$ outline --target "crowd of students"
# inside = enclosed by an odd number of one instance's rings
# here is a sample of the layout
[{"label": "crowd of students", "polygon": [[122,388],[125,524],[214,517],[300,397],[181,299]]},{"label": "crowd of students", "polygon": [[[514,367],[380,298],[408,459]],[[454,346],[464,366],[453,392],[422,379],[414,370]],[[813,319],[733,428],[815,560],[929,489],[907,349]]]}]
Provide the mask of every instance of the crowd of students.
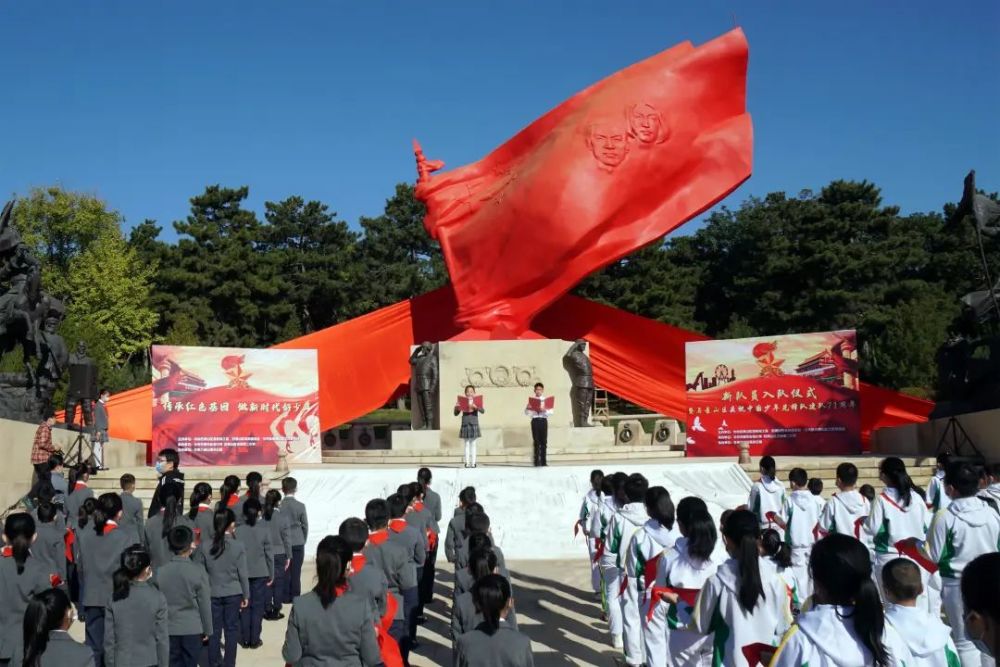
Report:
[{"label": "crowd of students", "polygon": [[[664,486],[651,486],[642,474],[592,472],[579,517],[591,558],[591,586],[601,601],[613,647],[621,649],[629,666],[821,666],[992,667],[1000,639],[1000,465],[985,466],[943,455],[926,494],[912,482],[901,459],[891,457],[880,461],[881,493],[867,484],[857,489],[858,467],[848,462],[837,466],[837,492],[824,501],[821,482],[799,467],[787,472],[790,493],[778,478],[774,458],[765,455],[746,504],[724,512],[717,527],[702,499],[692,496],[675,503]],[[725,558],[715,556],[720,538]]]}]

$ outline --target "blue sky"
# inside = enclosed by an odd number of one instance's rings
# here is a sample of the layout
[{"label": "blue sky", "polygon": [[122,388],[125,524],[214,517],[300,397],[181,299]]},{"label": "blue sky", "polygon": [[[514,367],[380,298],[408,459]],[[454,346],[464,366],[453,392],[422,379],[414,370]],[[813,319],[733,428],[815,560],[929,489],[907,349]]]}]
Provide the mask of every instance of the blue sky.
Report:
[{"label": "blue sky", "polygon": [[456,166],[479,158],[540,114],[592,82],[686,38],[701,43],[740,24],[750,39],[749,105],[756,129],[754,176],[727,201],[733,205],[752,194],[818,188],[835,178],[871,179],[883,188],[885,200],[909,211],[932,210],[959,197],[964,173],[975,166],[982,187],[1000,191],[1000,52],[996,40],[1000,2],[990,1],[690,2],[481,1],[451,2],[201,0],[162,2],[8,1],[0,4],[2,105],[0,109],[0,193],[17,193],[36,185],[58,184],[100,195],[132,224],[154,217],[172,238],[170,222],[186,216],[189,198],[209,184],[250,185],[252,208],[294,194],[323,201],[354,225],[360,215],[377,215],[398,181],[415,179],[410,140],[418,136],[429,155]]}]

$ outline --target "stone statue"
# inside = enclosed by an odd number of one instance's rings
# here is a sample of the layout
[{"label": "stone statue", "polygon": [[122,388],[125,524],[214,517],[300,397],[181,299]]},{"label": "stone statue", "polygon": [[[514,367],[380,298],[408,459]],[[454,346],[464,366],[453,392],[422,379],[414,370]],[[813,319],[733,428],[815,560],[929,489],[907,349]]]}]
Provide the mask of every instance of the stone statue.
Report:
[{"label": "stone statue", "polygon": [[[95,397],[87,394],[93,393],[81,386],[75,393],[72,387],[67,392],[65,410],[65,422],[68,428],[72,428],[75,421],[76,406],[80,406],[82,418],[82,422],[85,427],[90,428],[93,422],[93,401]],[[92,358],[88,356],[86,343],[82,340],[77,343],[75,352],[69,356],[68,365],[72,376],[72,370],[74,366],[95,368],[96,364]]]},{"label": "stone statue", "polygon": [[587,342],[582,339],[578,339],[564,356],[564,365],[571,378],[572,387],[571,392],[573,420],[574,427],[587,427],[592,426],[589,419],[594,397],[594,385],[592,364],[587,353]]},{"label": "stone statue", "polygon": [[59,382],[68,372],[69,354],[67,346],[63,338],[57,332],[57,328],[62,318],[54,310],[45,320],[39,339],[39,359],[35,374],[37,382],[39,396],[43,403],[44,408],[52,407],[52,399]]},{"label": "stone statue", "polygon": [[435,346],[425,341],[413,351],[409,360],[411,367],[411,388],[416,392],[418,406],[413,406],[415,410],[419,406],[421,421],[421,429],[429,430],[434,428],[434,396],[438,383],[438,370]]}]

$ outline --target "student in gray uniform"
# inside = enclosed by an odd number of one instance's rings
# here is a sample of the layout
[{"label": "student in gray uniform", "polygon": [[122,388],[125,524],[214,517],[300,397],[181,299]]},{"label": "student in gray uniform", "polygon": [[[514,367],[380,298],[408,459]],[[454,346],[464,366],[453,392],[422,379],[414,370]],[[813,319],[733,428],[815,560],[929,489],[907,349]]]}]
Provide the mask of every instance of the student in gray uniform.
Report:
[{"label": "student in gray uniform", "polygon": [[[423,614],[425,604],[433,598],[433,588],[435,560],[440,527],[431,510],[426,504],[425,487],[421,482],[412,482],[407,485],[410,499],[410,509],[406,515],[406,520],[424,536],[424,540],[426,553],[424,565],[418,572],[418,604],[415,616],[416,623],[421,624],[426,623],[426,618]],[[428,585],[431,591],[428,594]]]},{"label": "student in gray uniform", "polygon": [[125,550],[120,559],[121,567],[114,573],[112,601],[106,612],[104,649],[106,667],[122,667],[143,666],[169,667],[168,605],[165,596],[149,582],[152,576],[151,560],[148,551],[140,545],[133,545]]},{"label": "student in gray uniform", "polygon": [[271,489],[265,495],[265,500],[262,516],[269,530],[273,560],[274,578],[266,597],[267,602],[264,619],[275,621],[284,618],[282,611],[282,606],[288,593],[288,571],[290,564],[288,556],[291,552],[291,531],[289,523],[280,508],[282,497],[281,492],[275,489]]},{"label": "student in gray uniform", "polygon": [[61,516],[61,512],[52,504],[42,504],[36,508],[36,537],[31,549],[32,556],[44,564],[47,570],[58,575],[61,581],[67,581],[66,537],[66,525],[60,526],[56,521],[56,517]]},{"label": "student in gray uniform", "polygon": [[[489,550],[497,557],[498,565],[498,573],[509,579],[509,573],[506,567],[502,553],[499,548],[495,546],[490,535],[486,533],[475,533],[469,537],[467,544],[470,554],[476,551]],[[456,571],[453,593],[453,601],[462,593],[471,591],[472,587],[476,580],[472,575],[468,566]]]},{"label": "student in gray uniform", "polygon": [[[453,652],[457,647],[457,639],[462,635],[473,630],[484,621],[484,617],[477,609],[474,602],[470,585],[470,589],[457,596],[453,604],[451,625],[453,642]],[[468,571],[474,583],[489,575],[499,574],[498,562],[495,554],[492,549],[479,549],[472,552]],[[517,630],[517,623],[513,608],[507,618],[507,623],[512,629]]]},{"label": "student in gray uniform", "polygon": [[388,527],[389,509],[386,501],[379,498],[368,502],[365,509],[365,520],[370,532],[368,543],[362,552],[369,562],[380,565],[388,584],[388,589],[396,609],[388,634],[396,640],[402,650],[404,637],[408,636],[406,629],[402,591],[414,588],[415,582],[410,579],[410,556],[403,547],[389,539],[390,531]]},{"label": "student in gray uniform", "polygon": [[240,627],[241,645],[248,649],[257,649],[263,645],[261,637],[263,619],[270,587],[273,583],[274,575],[274,564],[269,526],[260,520],[261,510],[260,502],[253,496],[243,502],[244,524],[237,526],[235,533],[236,540],[242,544],[246,552],[247,572],[250,589],[249,605],[240,612]]},{"label": "student in gray uniform", "polygon": [[220,499],[215,508],[216,511],[223,509],[229,509],[233,510],[235,516],[236,506],[239,502],[239,497],[240,479],[234,475],[227,475],[224,479],[223,483],[220,488]]},{"label": "student in gray uniform", "polygon": [[134,495],[136,483],[135,476],[127,473],[121,476],[120,481],[121,492],[120,494],[123,506],[122,527],[128,526],[132,527],[141,538],[144,537],[144,522],[145,512],[143,506],[142,501]]},{"label": "student in gray uniform", "polygon": [[61,530],[65,530],[67,526],[67,519],[64,507],[66,496],[64,495],[56,501],[55,492],[51,484],[41,483],[36,498],[36,506],[30,513],[32,517],[36,522],[36,527],[39,522],[38,511],[39,507],[43,505],[51,505],[56,511],[53,521]]},{"label": "student in gray uniform", "polygon": [[433,602],[433,594],[440,534],[440,523],[442,519],[442,508],[440,495],[431,489],[432,473],[429,468],[423,467],[418,470],[417,480],[423,487],[423,504],[434,520],[435,534],[434,538],[430,544],[422,578],[419,583],[420,603],[417,612],[418,623],[427,622],[424,613],[424,606]]},{"label": "student in gray uniform", "polygon": [[212,487],[208,483],[200,482],[194,486],[186,516],[195,536],[196,546],[202,542],[210,543],[214,529],[214,511],[211,504],[213,493]]},{"label": "student in gray uniform", "polygon": [[371,667],[383,664],[368,601],[348,591],[345,575],[347,564],[333,537],[327,536],[319,544],[316,557],[317,583],[312,591],[296,599],[291,611],[282,653],[284,660],[291,665],[306,667],[321,665],[356,665]]},{"label": "student in gray uniform", "polygon": [[301,593],[301,574],[304,561],[304,549],[308,535],[308,519],[305,505],[295,497],[297,490],[297,480],[291,477],[287,477],[282,480],[282,491],[284,495],[282,506],[290,527],[290,541],[292,550],[290,558],[291,564],[288,570],[288,595],[285,601],[290,602]]},{"label": "student in gray uniform", "polygon": [[[236,526],[235,516],[231,509],[223,508],[215,512],[213,537],[209,548],[199,548],[195,556],[196,560],[203,564],[208,573],[211,588],[213,633],[209,643],[209,663],[211,667],[235,667],[239,640],[239,612],[248,607],[250,594],[245,546],[234,537]],[[221,648],[223,631],[225,635],[225,658],[223,663]]]},{"label": "student in gray uniform", "polygon": [[473,588],[472,594],[476,608],[483,617],[483,621],[473,630],[460,636],[457,641],[456,664],[461,667],[534,667],[530,639],[509,625],[507,620],[514,607],[508,580],[498,574],[490,574],[477,581]]},{"label": "student in gray uniform", "polygon": [[86,643],[93,650],[95,663],[100,667],[104,664],[105,614],[112,597],[114,572],[119,568],[121,554],[130,546],[139,542],[132,531],[119,528],[119,520],[122,513],[121,498],[115,493],[105,493],[98,498],[90,526],[80,530],[77,536],[80,556],[78,563],[81,581],[81,594],[86,626]]},{"label": "student in gray uniform", "polygon": [[93,653],[88,647],[73,640],[68,633],[75,617],[68,595],[60,589],[54,588],[40,593],[31,600],[24,614],[23,625],[23,650],[11,664],[20,667],[95,667]]},{"label": "student in gray uniform", "polygon": [[350,518],[343,521],[339,527],[338,535],[350,553],[348,554],[351,565],[348,577],[348,586],[351,591],[370,601],[376,614],[375,620],[380,623],[387,609],[388,582],[379,563],[369,563],[363,551],[368,540],[368,528],[364,521],[358,518]]},{"label": "student in gray uniform", "polygon": [[424,537],[404,519],[409,504],[405,498],[399,494],[393,494],[386,500],[390,514],[389,529],[389,541],[398,544],[408,555],[408,568],[407,579],[412,585],[401,590],[404,604],[404,615],[407,631],[407,638],[400,648],[405,662],[410,650],[414,647],[416,630],[416,613],[419,602],[418,582],[426,556]]},{"label": "student in gray uniform", "polygon": [[81,463],[70,472],[69,479],[69,485],[70,491],[66,499],[64,507],[66,512],[67,518],[71,521],[79,515],[80,508],[86,500],[95,497],[93,491],[87,486],[92,473],[92,469],[90,465],[85,463]]},{"label": "student in gray uniform", "polygon": [[459,495],[459,504],[455,511],[453,516],[448,525],[445,542],[445,551],[447,560],[450,564],[455,562],[456,551],[464,539],[465,525],[465,509],[476,503],[476,491],[474,487],[470,486],[463,489]]},{"label": "student in gray uniform", "polygon": [[170,648],[170,667],[196,667],[209,638],[213,634],[211,588],[205,568],[190,559],[194,549],[194,533],[190,527],[182,525],[173,528],[167,538],[173,556],[170,561],[156,571],[154,582],[164,595],[167,603],[168,632]]},{"label": "student in gray uniform", "polygon": [[3,532],[4,549],[0,558],[0,631],[0,664],[7,664],[15,658],[15,653],[21,645],[21,632],[23,615],[33,596],[51,588],[56,582],[53,572],[31,553],[31,546],[35,536],[35,522],[27,513],[10,514],[5,520]]},{"label": "student in gray uniform", "polygon": [[162,504],[161,510],[147,521],[144,528],[145,542],[148,546],[154,571],[167,563],[172,557],[168,542],[168,535],[174,526],[187,523],[187,519],[181,513],[181,499],[182,487],[178,485],[168,485],[163,488],[160,496]]},{"label": "student in gray uniform", "polygon": [[[491,523],[489,517],[483,512],[474,512],[467,515],[466,522],[466,539],[456,554],[456,568],[465,569],[468,565],[469,547],[469,543],[472,536],[478,534],[484,534],[489,535],[492,542],[492,536],[490,530]],[[506,573],[506,568],[504,555],[501,549],[494,543],[492,546],[497,555],[502,570]]]},{"label": "student in gray uniform", "polygon": [[67,550],[67,556],[70,560],[67,565],[68,585],[70,597],[77,610],[78,620],[83,621],[85,617],[82,596],[82,583],[79,565],[81,560],[80,549],[80,535],[92,525],[92,518],[98,502],[93,498],[88,498],[81,506],[77,516],[72,521],[71,535],[66,536],[70,546]]},{"label": "student in gray uniform", "polygon": [[251,471],[245,478],[247,489],[245,493],[239,496],[233,510],[237,518],[237,525],[243,524],[244,518],[243,506],[247,500],[253,498],[263,505],[264,499],[261,493],[261,487],[263,483],[263,478],[262,474],[256,471]]}]

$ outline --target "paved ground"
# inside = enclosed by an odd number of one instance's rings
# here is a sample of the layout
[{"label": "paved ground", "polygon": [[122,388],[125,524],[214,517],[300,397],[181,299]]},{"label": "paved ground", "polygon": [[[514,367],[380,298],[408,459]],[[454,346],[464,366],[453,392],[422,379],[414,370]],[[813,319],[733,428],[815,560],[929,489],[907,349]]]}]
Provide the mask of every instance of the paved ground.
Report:
[{"label": "paved ground", "polygon": [[[613,665],[615,656],[621,654],[611,649],[604,624],[600,620],[600,606],[589,590],[589,572],[585,557],[571,561],[507,561],[513,583],[520,630],[532,639],[536,667],[572,665]],[[445,564],[447,569],[439,569],[434,604],[427,607],[428,623],[421,628],[419,635],[421,645],[411,657],[412,667],[450,666],[452,662],[450,631],[451,568]],[[264,647],[254,651],[239,649],[237,663],[241,667],[282,664],[281,651],[285,630],[285,621],[264,622]],[[76,639],[83,641],[83,623],[76,623],[71,631]],[[303,575],[304,589],[315,573],[308,562]]]}]

